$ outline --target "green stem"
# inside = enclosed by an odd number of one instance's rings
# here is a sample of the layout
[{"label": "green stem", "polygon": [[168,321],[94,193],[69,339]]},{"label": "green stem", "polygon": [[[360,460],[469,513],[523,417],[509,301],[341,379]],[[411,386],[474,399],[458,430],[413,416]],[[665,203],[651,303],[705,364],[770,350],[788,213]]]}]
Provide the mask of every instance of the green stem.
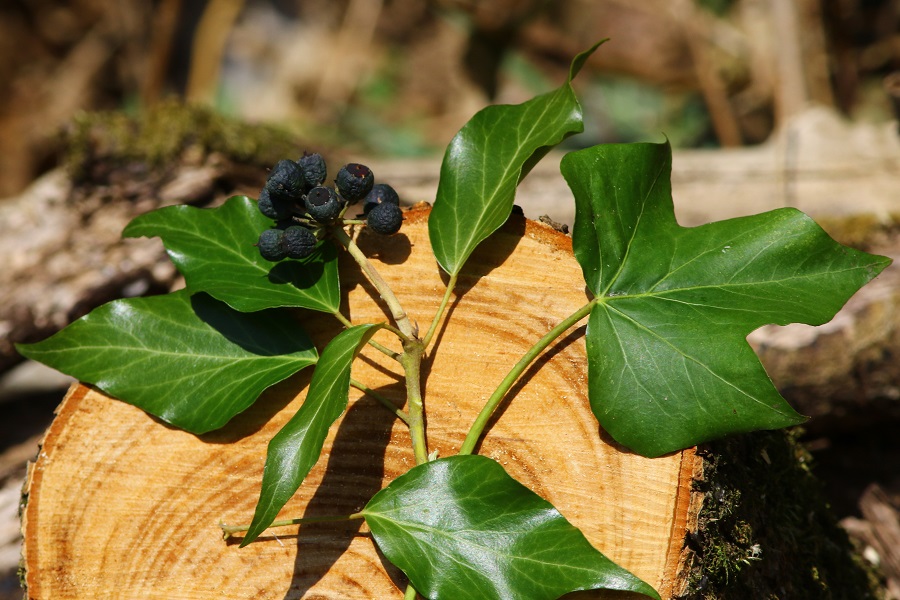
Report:
[{"label": "green stem", "polygon": [[338,321],[339,320],[347,329],[353,326],[351,321],[346,317],[339,311],[335,311],[337,312],[332,313]]},{"label": "green stem", "polygon": [[[348,515],[328,516],[299,518],[273,521],[268,528],[326,522],[337,522],[364,518],[363,512],[359,512]],[[223,538],[227,540],[233,535],[237,533],[245,532],[250,529],[250,524],[244,525],[227,525],[221,522],[219,525],[223,532]]]},{"label": "green stem", "polygon": [[415,600],[418,596],[417,592],[410,583],[408,585],[404,596],[404,600]]},{"label": "green stem", "polygon": [[372,265],[366,256],[347,233],[341,227],[336,227],[332,230],[334,236],[347,250],[361,268],[387,305],[396,324],[402,340],[408,343],[416,338],[415,329],[392,290]]},{"label": "green stem", "polygon": [[[400,360],[400,354],[391,350],[378,342],[370,339],[367,343],[374,348],[391,358],[398,361]],[[342,314],[339,312],[334,312],[333,314],[344,326],[348,328],[352,327],[352,323]],[[385,325],[389,329],[396,332],[395,328]]]},{"label": "green stem", "polygon": [[392,402],[390,400],[379,394],[364,384],[351,378],[350,381],[350,385],[377,400],[392,413],[403,421],[408,425],[410,425],[410,419],[406,412],[399,408]]},{"label": "green stem", "polygon": [[560,323],[539,340],[516,364],[488,400],[471,427],[460,449],[459,454],[466,455],[472,453],[491,416],[505,396],[509,390],[528,367],[547,347],[567,330],[590,313],[596,301],[592,300]]},{"label": "green stem", "polygon": [[406,334],[401,331],[388,323],[384,323],[384,328],[398,336],[402,341],[408,341]]},{"label": "green stem", "polygon": [[408,421],[416,464],[422,464],[428,461],[428,455],[424,421],[424,405],[421,392],[421,362],[426,348],[417,337],[417,328],[413,326],[393,292],[349,235],[340,226],[331,230],[336,240],[344,246],[361,268],[388,306],[398,329],[391,328],[400,338],[403,343],[403,352],[399,359],[404,369],[408,403]]},{"label": "green stem", "polygon": [[424,422],[424,405],[421,392],[421,363],[424,352],[424,345],[419,341],[412,341],[404,344],[404,353],[401,360],[404,370],[406,383],[409,421],[410,432],[415,459],[417,465],[423,464],[428,461],[428,453]]},{"label": "green stem", "polygon": [[423,339],[423,343],[426,349],[429,345],[437,329],[443,315],[449,302],[450,297],[457,283],[457,273],[450,276],[442,301],[435,315],[428,331],[426,335]]}]

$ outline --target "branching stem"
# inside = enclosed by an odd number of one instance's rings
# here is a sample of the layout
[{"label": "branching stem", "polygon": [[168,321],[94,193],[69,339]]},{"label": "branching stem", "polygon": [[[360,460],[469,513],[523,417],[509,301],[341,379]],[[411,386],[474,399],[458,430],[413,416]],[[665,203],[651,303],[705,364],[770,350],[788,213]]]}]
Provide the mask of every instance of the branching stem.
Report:
[{"label": "branching stem", "polygon": [[388,306],[397,328],[387,327],[401,338],[403,345],[403,352],[398,358],[404,370],[407,393],[408,410],[405,421],[409,425],[416,465],[428,462],[428,454],[425,427],[424,405],[421,390],[421,364],[425,349],[423,342],[417,338],[417,327],[413,326],[397,298],[393,292],[350,236],[339,226],[333,229],[334,238],[344,246],[361,268]]},{"label": "branching stem", "polygon": [[509,390],[528,367],[548,346],[575,324],[589,314],[596,301],[592,300],[560,323],[539,340],[515,365],[488,400],[471,427],[458,453],[464,455],[472,453],[490,418]]},{"label": "branching stem", "polygon": [[415,459],[417,465],[423,464],[428,461],[428,453],[425,429],[424,405],[421,390],[421,363],[424,352],[424,346],[421,341],[415,340],[404,344],[404,353],[401,360],[404,370],[406,383],[409,421],[410,432]]}]

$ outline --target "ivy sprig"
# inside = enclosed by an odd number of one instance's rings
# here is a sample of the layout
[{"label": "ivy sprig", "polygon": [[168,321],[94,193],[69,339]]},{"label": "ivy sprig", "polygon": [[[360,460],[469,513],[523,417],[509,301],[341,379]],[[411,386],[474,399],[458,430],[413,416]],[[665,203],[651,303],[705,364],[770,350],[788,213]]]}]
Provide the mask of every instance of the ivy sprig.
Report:
[{"label": "ivy sprig", "polygon": [[[686,229],[675,221],[670,182],[671,150],[668,144],[601,145],[567,154],[560,165],[577,206],[572,245],[590,298],[538,340],[496,385],[455,456],[437,458],[428,450],[422,360],[437,351],[435,336],[470,254],[509,218],[518,183],[550,148],[583,129],[582,111],[571,83],[598,44],[573,59],[567,80],[557,89],[518,105],[488,107],[474,116],[448,145],[427,229],[437,264],[449,277],[435,315],[410,315],[354,239],[359,220],[330,215],[320,222],[300,213],[291,223],[314,230],[312,254],[301,259],[265,260],[256,245],[261,231],[273,225],[254,199],[238,195],[217,208],[168,207],[140,216],[125,229],[125,236],[159,236],[188,288],[158,297],[117,300],[101,307],[41,343],[18,346],[21,353],[67,373],[184,430],[200,434],[219,428],[250,406],[264,389],[311,365],[315,367],[302,406],[269,443],[259,500],[248,525],[221,525],[227,537],[243,533],[243,547],[270,527],[316,521],[365,519],[379,548],[411,581],[405,597],[552,599],[580,589],[624,590],[659,599],[652,587],[608,559],[549,503],[513,479],[500,464],[475,452],[509,390],[548,347],[578,324],[587,321],[588,395],[598,422],[620,443],[643,456],[658,456],[733,433],[785,427],[805,420],[778,393],[745,339],[753,329],[769,323],[822,323],[832,318],[849,297],[890,263],[889,259],[842,247],[799,211],[788,209]],[[358,513],[315,518],[275,520],[321,456],[328,431],[347,409],[350,386],[374,396],[410,429],[416,465],[377,492]],[[385,323],[356,323],[341,313],[338,256],[342,251],[355,260],[389,310]],[[408,391],[405,411],[351,377],[354,359],[366,343],[395,359]],[[317,351],[290,309],[308,309],[338,321],[344,329]],[[379,329],[395,335],[398,351],[370,339]],[[318,156],[314,184],[323,184],[325,164]],[[431,323],[420,333],[417,322]]]}]

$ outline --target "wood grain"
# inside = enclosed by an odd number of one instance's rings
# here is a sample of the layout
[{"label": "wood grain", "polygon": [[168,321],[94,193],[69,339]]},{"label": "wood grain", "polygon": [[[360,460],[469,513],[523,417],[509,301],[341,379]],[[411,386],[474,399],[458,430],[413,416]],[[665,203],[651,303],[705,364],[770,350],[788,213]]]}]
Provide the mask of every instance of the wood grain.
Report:
[{"label": "wood grain", "polygon": [[[309,378],[306,371],[268,390],[251,409],[220,431],[199,437],[170,428],[135,408],[82,385],[74,385],[60,407],[30,474],[23,520],[28,598],[61,600],[70,598],[401,599],[405,577],[382,558],[361,522],[312,525],[276,530],[245,548],[223,541],[217,523],[248,523],[258,496],[267,442],[301,404]],[[597,548],[671,597],[680,586],[677,576],[686,528],[694,527],[691,485],[700,463],[692,450],[648,460],[618,447],[599,428],[586,398],[586,363],[582,325],[550,348],[515,388],[487,433],[479,452],[500,462],[515,478],[554,504]],[[443,456],[455,454],[471,422],[495,386],[533,342],[586,301],[583,281],[568,238],[545,226],[515,217],[472,257],[425,369],[429,445]],[[359,510],[378,489],[414,465],[407,430],[376,402],[352,389],[350,408],[331,430],[322,456],[302,487],[281,513],[285,517],[343,514]],[[437,307],[445,285],[428,246],[425,208],[408,211],[402,233],[387,239],[360,234],[359,243],[424,331]],[[341,259],[344,311],[355,322],[384,321],[384,310],[354,264]],[[354,366],[353,376],[399,402],[404,396],[399,370],[386,356],[367,348]],[[305,312],[300,318],[319,344],[339,327],[331,317]],[[612,598],[616,595],[590,592],[571,595],[580,598]],[[398,346],[384,330],[376,338],[387,346]]]}]

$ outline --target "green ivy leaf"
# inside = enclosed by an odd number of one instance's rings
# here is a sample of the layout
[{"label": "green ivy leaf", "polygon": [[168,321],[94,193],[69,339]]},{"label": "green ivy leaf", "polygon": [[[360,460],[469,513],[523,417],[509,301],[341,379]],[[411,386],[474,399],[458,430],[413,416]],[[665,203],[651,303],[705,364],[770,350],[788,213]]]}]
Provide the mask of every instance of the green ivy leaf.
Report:
[{"label": "green ivy leaf", "polygon": [[181,429],[200,434],[219,428],[252,404],[263,390],[316,362],[317,353],[312,343],[301,329],[286,327],[283,316],[271,311],[252,314],[239,313],[205,294],[191,295],[185,290],[166,295],[118,300],[103,305],[42,342],[16,346],[22,354],[97,387],[113,396],[138,407]]},{"label": "green ivy leaf", "polygon": [[568,136],[583,131],[582,111],[570,83],[601,42],[574,58],[567,82],[555,91],[534,98],[522,104],[490,106],[477,113],[455,136],[446,150],[441,169],[437,195],[429,220],[429,235],[435,257],[443,269],[452,275],[457,275],[477,245],[500,227],[511,214],[516,186],[541,157]]},{"label": "green ivy leaf", "polygon": [[670,186],[671,150],[667,144],[601,145],[569,154],[562,160],[562,171],[576,198],[573,246],[588,286],[596,297],[587,328],[590,402],[599,422],[617,441],[644,455],[657,456],[731,433],[786,427],[804,421],[778,393],[745,338],[760,325],[798,322],[816,325],[829,321],[851,295],[888,265],[891,260],[840,246],[804,213],[788,208],[687,229],[676,224]]},{"label": "green ivy leaf", "polygon": [[314,372],[306,398],[298,411],[272,439],[268,447],[261,492],[250,527],[242,541],[242,547],[256,539],[274,520],[280,510],[296,491],[320,456],[328,430],[346,409],[349,391],[351,366],[359,350],[382,325],[376,324],[366,324],[348,328],[333,338],[323,351]]},{"label": "green ivy leaf", "polygon": [[516,481],[495,461],[479,455],[458,455],[417,466],[376,494],[362,511],[379,547],[390,561],[406,573],[415,589],[425,597],[433,599],[471,600],[504,599],[527,600],[554,599],[571,591],[597,589],[633,591],[658,599],[659,595],[646,583],[615,564],[590,545],[582,533],[565,519],[552,505]]},{"label": "green ivy leaf", "polygon": [[204,291],[243,313],[276,307],[299,307],[332,313],[339,309],[340,297],[336,250],[331,243],[322,243],[313,255],[303,260],[286,260],[275,263],[262,259],[256,246],[260,232],[272,226],[272,221],[260,213],[255,201],[245,196],[234,196],[218,208],[204,209],[183,205],[165,207],[137,217],[122,231],[125,237],[160,237],[171,259],[185,278],[188,287],[194,291]]}]

